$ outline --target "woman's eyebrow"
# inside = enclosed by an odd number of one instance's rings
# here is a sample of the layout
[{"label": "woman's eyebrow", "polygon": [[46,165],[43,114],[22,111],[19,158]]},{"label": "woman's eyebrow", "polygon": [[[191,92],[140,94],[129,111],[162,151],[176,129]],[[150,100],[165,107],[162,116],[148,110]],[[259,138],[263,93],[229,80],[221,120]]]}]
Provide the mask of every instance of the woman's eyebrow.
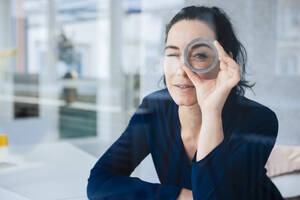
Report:
[{"label": "woman's eyebrow", "polygon": [[206,44],[202,43],[201,44],[197,44],[191,47],[193,48],[191,48],[192,50],[197,48],[201,47],[205,46],[203,47],[207,47],[211,49],[212,49],[212,47]]},{"label": "woman's eyebrow", "polygon": [[179,50],[179,48],[175,46],[171,45],[169,45],[165,47],[165,50],[170,49],[172,49]]}]

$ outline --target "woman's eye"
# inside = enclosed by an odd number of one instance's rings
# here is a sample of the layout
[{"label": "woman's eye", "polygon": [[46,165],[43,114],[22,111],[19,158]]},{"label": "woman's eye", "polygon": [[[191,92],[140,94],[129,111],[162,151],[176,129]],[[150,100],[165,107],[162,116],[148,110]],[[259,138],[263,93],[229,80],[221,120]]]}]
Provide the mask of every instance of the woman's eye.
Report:
[{"label": "woman's eye", "polygon": [[207,55],[202,53],[199,53],[192,56],[198,59],[205,59],[209,57]]},{"label": "woman's eye", "polygon": [[168,57],[173,57],[178,56],[178,54],[167,54]]}]

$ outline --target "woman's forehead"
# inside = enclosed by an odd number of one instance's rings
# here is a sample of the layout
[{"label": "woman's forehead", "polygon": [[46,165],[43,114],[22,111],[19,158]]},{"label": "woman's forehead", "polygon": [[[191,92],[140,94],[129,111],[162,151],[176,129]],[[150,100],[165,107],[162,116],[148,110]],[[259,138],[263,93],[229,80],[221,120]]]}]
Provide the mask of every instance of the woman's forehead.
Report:
[{"label": "woman's forehead", "polygon": [[166,45],[171,45],[176,46],[180,48],[184,48],[191,40],[198,38],[204,38],[208,39],[212,41],[215,40],[215,34],[213,30],[205,23],[199,20],[181,20],[173,25],[169,31],[167,39]]}]

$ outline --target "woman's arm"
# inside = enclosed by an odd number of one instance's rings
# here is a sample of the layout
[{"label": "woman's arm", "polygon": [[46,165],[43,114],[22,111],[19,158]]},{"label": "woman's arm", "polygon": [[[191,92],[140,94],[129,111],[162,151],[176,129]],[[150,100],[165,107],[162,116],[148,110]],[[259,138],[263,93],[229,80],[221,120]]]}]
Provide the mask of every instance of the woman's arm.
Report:
[{"label": "woman's arm", "polygon": [[135,177],[130,177],[130,175],[136,167],[149,153],[149,149],[146,134],[148,128],[149,130],[149,123],[152,118],[147,106],[147,101],[145,97],[142,103],[131,119],[127,128],[122,134],[101,157],[90,172],[90,176],[88,180],[87,193],[89,199],[94,200],[102,200],[100,199],[112,200],[131,199],[129,200],[154,199],[173,199],[175,200],[180,192],[181,188],[175,186],[160,184],[149,183]]},{"label": "woman's arm", "polygon": [[238,64],[232,59],[232,53],[230,58],[221,45],[216,40],[214,43],[218,51],[219,57],[219,71],[216,78],[201,77],[183,64],[183,68],[191,81],[192,81],[196,89],[197,102],[201,110],[202,116],[202,123],[200,133],[198,139],[197,150],[198,152],[197,157],[197,161],[202,159],[218,145],[221,143],[224,137],[223,134],[221,115],[225,102],[233,87],[237,85],[240,80],[240,68]]},{"label": "woman's arm", "polygon": [[202,159],[218,145],[223,141],[224,137],[222,124],[221,113],[219,112],[215,112],[211,111],[211,112],[202,111],[202,123],[197,145],[197,155],[196,160],[198,161]]},{"label": "woman's arm", "polygon": [[[197,151],[192,163],[192,176],[191,174],[193,196],[195,200],[216,199],[214,200],[229,199],[233,200],[244,199],[259,199],[263,200],[274,199],[282,199],[281,195],[276,193],[273,189],[271,184],[263,186],[259,186],[260,191],[255,190],[258,184],[263,183],[265,179],[265,165],[275,142],[278,131],[278,120],[276,116],[272,111],[266,109],[251,115],[246,118],[244,127],[240,124],[233,122],[237,126],[236,132],[231,133],[231,137],[224,139],[214,148],[210,152],[206,151],[200,154],[206,156],[199,160]],[[202,130],[208,131],[199,134],[222,134],[214,132],[219,129],[213,128],[211,124],[206,125],[202,125],[208,128]],[[212,117],[211,120],[215,120],[214,122],[220,123],[220,121]],[[221,127],[221,124],[215,124],[216,127]]]},{"label": "woman's arm", "polygon": [[[198,146],[192,164],[192,172],[191,176],[192,184],[193,198],[196,200],[216,199],[214,200],[229,199],[233,200],[244,199],[282,199],[280,193],[276,192],[270,180],[266,179],[265,170],[264,166],[275,143],[278,130],[278,121],[275,113],[261,106],[257,109],[249,105],[243,107],[251,107],[252,116],[247,119],[247,124],[243,127],[237,122],[232,122],[235,126],[230,138],[224,137],[223,132],[221,116],[224,104],[230,91],[237,85],[240,80],[240,68],[233,58],[227,54],[219,43],[216,40],[214,43],[219,53],[220,69],[216,79],[204,79],[184,65],[183,68],[196,88],[197,100],[202,112],[202,125],[198,139]],[[254,192],[258,188],[261,190]],[[275,196],[265,196],[273,194]],[[257,184],[263,184],[258,187]],[[240,107],[238,112],[241,112]]]}]

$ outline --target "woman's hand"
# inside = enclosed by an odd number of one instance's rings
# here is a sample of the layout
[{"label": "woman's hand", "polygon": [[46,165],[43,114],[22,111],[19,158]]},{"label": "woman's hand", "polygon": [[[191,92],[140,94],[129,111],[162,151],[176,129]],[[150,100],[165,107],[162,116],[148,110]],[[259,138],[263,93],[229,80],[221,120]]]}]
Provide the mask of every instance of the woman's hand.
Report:
[{"label": "woman's hand", "polygon": [[184,65],[183,68],[194,85],[196,90],[197,98],[198,103],[202,111],[206,110],[221,113],[225,102],[231,90],[240,80],[240,68],[238,64],[226,53],[221,45],[217,41],[213,41],[216,47],[219,55],[220,67],[220,71],[219,71],[216,79],[201,79],[199,75]]},{"label": "woman's hand", "polygon": [[180,193],[176,200],[193,200],[192,190],[187,189],[183,188],[182,188]]}]

